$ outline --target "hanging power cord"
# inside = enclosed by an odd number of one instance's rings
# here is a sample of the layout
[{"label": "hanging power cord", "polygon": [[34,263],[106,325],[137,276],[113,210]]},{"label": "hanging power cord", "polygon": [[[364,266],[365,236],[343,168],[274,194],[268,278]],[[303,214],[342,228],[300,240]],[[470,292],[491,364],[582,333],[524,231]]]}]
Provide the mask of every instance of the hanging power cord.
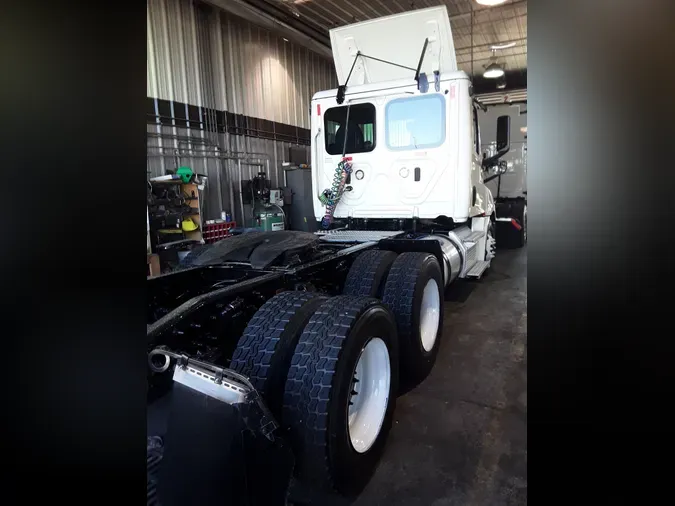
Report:
[{"label": "hanging power cord", "polygon": [[331,188],[323,191],[319,198],[322,204],[326,206],[326,213],[321,222],[322,228],[328,229],[332,222],[335,209],[344,192],[344,188],[347,178],[352,172],[352,157],[343,157],[341,161],[337,165]]},{"label": "hanging power cord", "polygon": [[323,191],[319,198],[321,202],[326,208],[326,212],[321,222],[322,228],[328,229],[332,222],[335,209],[343,194],[346,181],[352,171],[352,157],[346,157],[347,142],[349,131],[348,126],[350,111],[350,104],[347,107],[345,122],[343,147],[341,160],[336,167],[331,188]]}]

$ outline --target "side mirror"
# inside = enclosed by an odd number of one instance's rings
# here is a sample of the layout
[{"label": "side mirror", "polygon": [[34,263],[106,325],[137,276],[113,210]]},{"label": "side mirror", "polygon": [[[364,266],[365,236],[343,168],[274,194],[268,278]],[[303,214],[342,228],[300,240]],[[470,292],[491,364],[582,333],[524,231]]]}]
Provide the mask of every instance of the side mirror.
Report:
[{"label": "side mirror", "polygon": [[510,147],[510,116],[506,115],[498,116],[497,123],[497,132],[496,136],[497,144],[497,151],[505,153],[509,151]]},{"label": "side mirror", "polygon": [[496,153],[492,156],[483,159],[482,164],[483,169],[486,170],[493,166],[500,158],[510,150],[510,116],[504,115],[497,118],[497,128]]}]

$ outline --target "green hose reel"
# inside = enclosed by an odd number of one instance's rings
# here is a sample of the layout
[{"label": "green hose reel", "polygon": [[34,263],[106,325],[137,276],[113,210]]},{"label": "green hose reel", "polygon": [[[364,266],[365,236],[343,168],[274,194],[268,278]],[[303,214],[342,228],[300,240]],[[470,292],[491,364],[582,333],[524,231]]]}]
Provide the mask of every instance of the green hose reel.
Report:
[{"label": "green hose reel", "polygon": [[189,167],[183,166],[184,167],[179,167],[176,171],[176,175],[180,176],[182,182],[186,184],[190,182],[192,179],[194,175],[193,171]]}]

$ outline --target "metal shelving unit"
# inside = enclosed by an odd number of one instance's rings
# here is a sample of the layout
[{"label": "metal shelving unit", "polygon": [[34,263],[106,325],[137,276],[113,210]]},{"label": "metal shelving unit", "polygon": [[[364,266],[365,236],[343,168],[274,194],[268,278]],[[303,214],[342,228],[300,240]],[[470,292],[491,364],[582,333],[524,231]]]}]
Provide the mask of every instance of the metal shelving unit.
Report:
[{"label": "metal shelving unit", "polygon": [[[198,183],[186,183],[178,181],[160,181],[150,182],[153,187],[173,186],[178,185],[185,205],[189,206],[190,210],[177,209],[172,211],[172,204],[178,199],[166,198],[155,198],[155,205],[161,209],[165,205],[165,213],[161,216],[157,213],[151,213],[149,217],[149,223],[153,236],[155,249],[160,246],[181,241],[193,241],[204,242],[202,231],[204,221],[201,212],[202,207],[201,202],[202,196]],[[185,218],[190,218],[199,227],[193,231],[183,231],[181,225]]]}]

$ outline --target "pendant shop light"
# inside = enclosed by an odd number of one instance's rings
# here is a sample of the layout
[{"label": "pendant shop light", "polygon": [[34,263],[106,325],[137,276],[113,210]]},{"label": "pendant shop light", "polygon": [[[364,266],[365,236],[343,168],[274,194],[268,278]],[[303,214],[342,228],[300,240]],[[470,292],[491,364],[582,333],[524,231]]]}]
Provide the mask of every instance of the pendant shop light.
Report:
[{"label": "pendant shop light", "polygon": [[504,74],[504,69],[497,63],[496,58],[496,52],[493,48],[492,52],[491,63],[486,67],[484,72],[483,77],[491,79],[501,78]]}]

